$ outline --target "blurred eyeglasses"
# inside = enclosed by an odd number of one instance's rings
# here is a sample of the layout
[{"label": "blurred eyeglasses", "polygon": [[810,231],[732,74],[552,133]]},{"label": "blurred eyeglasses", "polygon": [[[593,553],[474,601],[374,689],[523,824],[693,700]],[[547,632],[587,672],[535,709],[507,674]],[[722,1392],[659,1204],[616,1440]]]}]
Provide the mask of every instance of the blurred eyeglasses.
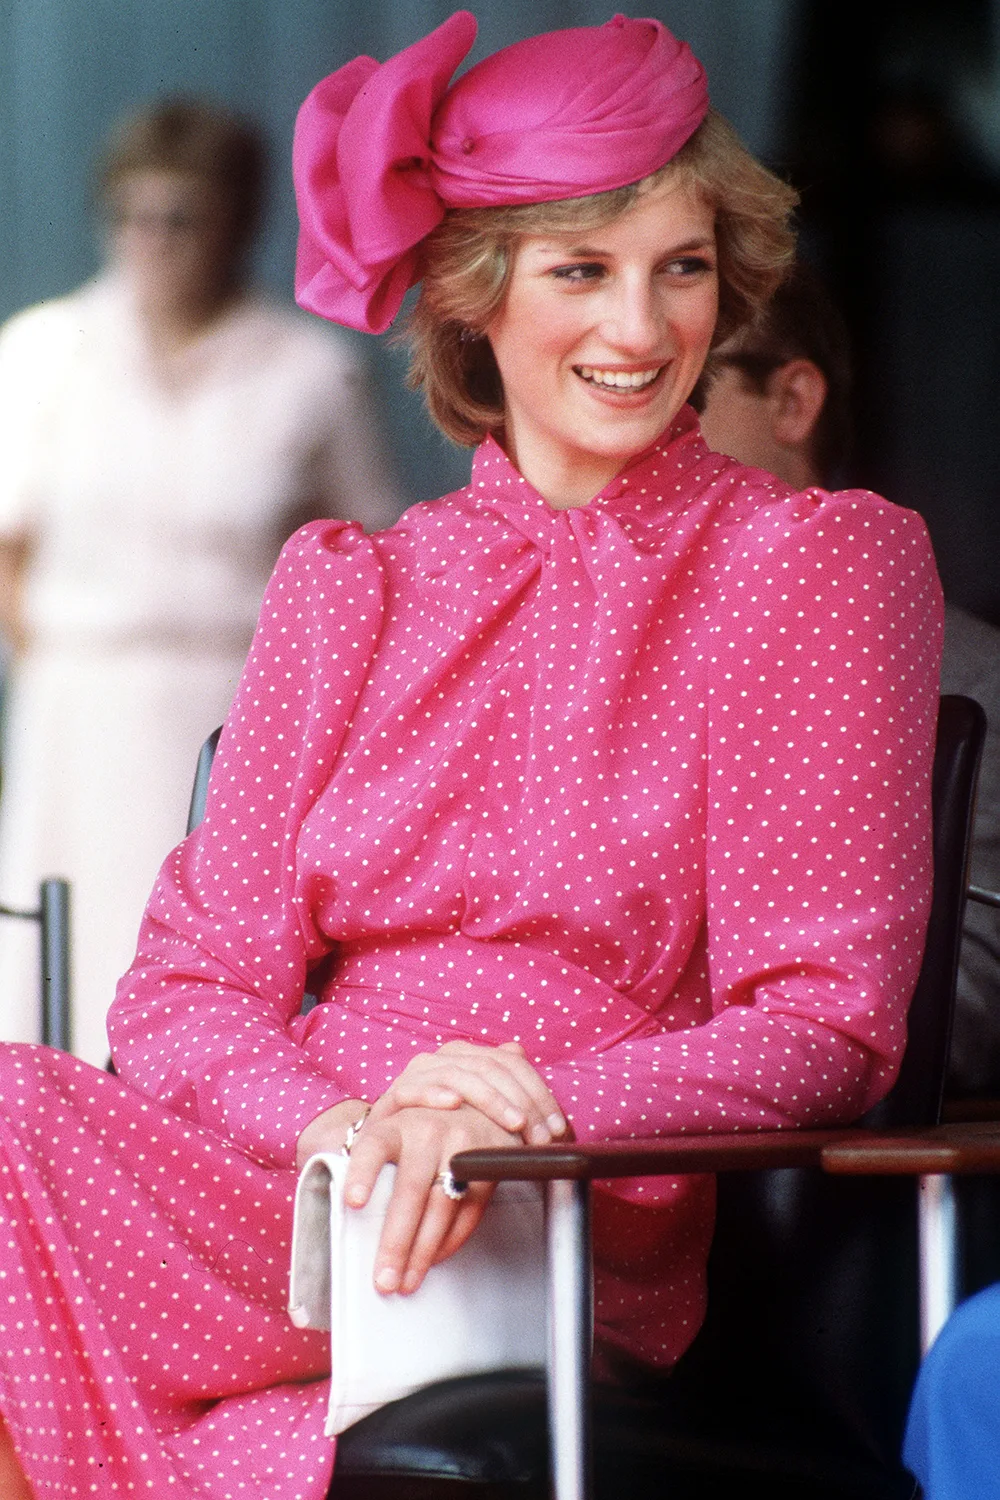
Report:
[{"label": "blurred eyeglasses", "polygon": [[174,238],[192,236],[203,232],[209,222],[207,215],[179,209],[161,211],[121,208],[112,209],[109,222],[116,229],[134,229],[146,234],[154,234]]}]

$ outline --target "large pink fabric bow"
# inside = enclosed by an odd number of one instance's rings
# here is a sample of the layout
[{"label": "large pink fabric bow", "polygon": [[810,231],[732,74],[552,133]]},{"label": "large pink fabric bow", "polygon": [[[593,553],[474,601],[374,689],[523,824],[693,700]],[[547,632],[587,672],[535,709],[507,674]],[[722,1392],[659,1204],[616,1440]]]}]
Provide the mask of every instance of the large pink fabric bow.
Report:
[{"label": "large pink fabric bow", "polygon": [[300,109],[292,156],[301,224],[295,289],[301,305],[329,319],[377,334],[388,328],[418,273],[415,247],[441,221],[447,208],[541,202],[596,193],[637,181],[669,160],[703,120],[709,102],[704,72],[694,55],[658,21],[615,18],[603,27],[573,28],[528,39],[487,57],[449,88],[451,77],[474,43],[477,22],[469,12],[459,11],[429,35],[383,64],[361,56],[317,84]]},{"label": "large pink fabric bow", "polygon": [[363,55],[323,80],[308,96],[299,113],[292,152],[300,225],[295,291],[300,305],[325,317],[375,334],[390,325],[416,275],[413,249],[442,219],[446,209],[430,178],[430,127],[433,114],[456,68],[474,43],[477,27],[472,14],[460,10],[424,39],[382,64]]}]

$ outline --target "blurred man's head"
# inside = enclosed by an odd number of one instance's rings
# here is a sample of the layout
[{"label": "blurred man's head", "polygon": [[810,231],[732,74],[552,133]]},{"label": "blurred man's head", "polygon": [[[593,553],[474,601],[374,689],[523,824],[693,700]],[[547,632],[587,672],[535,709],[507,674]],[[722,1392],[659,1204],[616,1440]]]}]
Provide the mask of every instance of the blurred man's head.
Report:
[{"label": "blurred man's head", "polygon": [[757,323],[715,352],[703,385],[701,426],[708,446],[751,466],[766,469],[796,488],[837,483],[851,447],[851,363],[846,326],[815,273],[800,262],[792,270]]}]

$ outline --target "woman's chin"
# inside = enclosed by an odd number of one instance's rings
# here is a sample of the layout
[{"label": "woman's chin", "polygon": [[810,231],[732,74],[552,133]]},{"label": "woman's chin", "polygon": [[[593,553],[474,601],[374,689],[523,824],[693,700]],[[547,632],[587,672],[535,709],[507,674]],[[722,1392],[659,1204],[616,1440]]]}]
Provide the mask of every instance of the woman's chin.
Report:
[{"label": "woman's chin", "polygon": [[663,401],[661,394],[661,399],[630,406],[605,404],[599,421],[590,420],[586,429],[594,452],[608,458],[617,457],[623,462],[648,449],[661,435],[676,415],[681,403]]}]

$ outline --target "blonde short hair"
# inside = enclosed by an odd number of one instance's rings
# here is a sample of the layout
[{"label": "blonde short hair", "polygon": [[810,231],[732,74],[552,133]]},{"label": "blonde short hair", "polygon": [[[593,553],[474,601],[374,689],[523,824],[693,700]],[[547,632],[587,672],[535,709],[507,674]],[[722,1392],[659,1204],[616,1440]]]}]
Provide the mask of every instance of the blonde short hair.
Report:
[{"label": "blonde short hair", "polygon": [[409,385],[423,390],[431,418],[445,434],[460,446],[474,446],[503,426],[503,393],[498,369],[484,332],[502,306],[517,241],[521,236],[602,227],[629,209],[643,193],[664,182],[693,183],[715,210],[720,290],[719,316],[713,347],[752,323],[779,284],[794,255],[795,238],[789,222],[798,194],[753,158],[723,117],[712,111],[678,154],[655,174],[627,187],[585,197],[509,207],[451,210],[423,244],[421,293],[403,334],[411,350]]}]

